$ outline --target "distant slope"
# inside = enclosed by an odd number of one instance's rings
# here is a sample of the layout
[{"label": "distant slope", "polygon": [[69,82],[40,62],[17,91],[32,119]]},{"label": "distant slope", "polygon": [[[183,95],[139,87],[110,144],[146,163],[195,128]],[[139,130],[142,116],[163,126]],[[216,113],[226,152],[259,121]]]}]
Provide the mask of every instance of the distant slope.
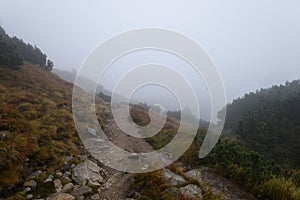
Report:
[{"label": "distant slope", "polygon": [[[55,68],[54,67],[53,72],[63,79],[71,83],[74,83],[77,73],[76,70],[72,69],[71,71],[58,69],[59,68]],[[110,101],[111,92],[108,91],[104,89],[104,88],[102,85],[98,84],[96,90],[96,92],[100,98],[104,99],[106,101]],[[84,77],[77,77],[77,79],[79,78],[82,85],[83,83],[84,85],[83,89],[84,88],[93,88],[93,87],[96,83],[89,79],[90,78]]]},{"label": "distant slope", "polygon": [[300,81],[297,80],[292,82],[287,82],[285,85],[275,86],[269,89],[263,89],[255,93],[251,93],[246,95],[242,98],[236,100],[227,107],[227,115],[225,127],[233,130],[240,139],[250,148],[276,160],[282,163],[288,163],[300,167],[300,86]]}]

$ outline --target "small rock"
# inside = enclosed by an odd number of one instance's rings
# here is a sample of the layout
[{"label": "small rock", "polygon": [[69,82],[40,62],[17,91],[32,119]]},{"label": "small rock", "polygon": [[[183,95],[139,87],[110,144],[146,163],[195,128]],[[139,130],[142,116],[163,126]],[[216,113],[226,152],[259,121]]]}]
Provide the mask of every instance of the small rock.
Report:
[{"label": "small rock", "polygon": [[71,176],[71,172],[68,171],[64,173],[63,176],[64,177],[70,177]]},{"label": "small rock", "polygon": [[53,194],[46,199],[48,200],[75,200],[75,197],[70,194],[64,193],[55,193]]},{"label": "small rock", "polygon": [[42,172],[43,171],[39,170],[29,175],[27,179],[29,179],[27,180],[33,179],[40,175]]},{"label": "small rock", "polygon": [[78,188],[75,188],[72,192],[71,194],[76,197],[78,198],[79,197],[85,194],[87,194],[92,193],[92,189],[89,187],[85,185],[82,186]]},{"label": "small rock", "polygon": [[96,130],[92,128],[89,128],[88,126],[87,131],[88,133],[94,136],[96,136]]},{"label": "small rock", "polygon": [[202,182],[201,170],[196,169],[192,169],[192,170],[185,172],[185,175],[190,178],[193,178],[199,181],[200,182]]},{"label": "small rock", "polygon": [[135,192],[133,198],[136,199],[140,199],[141,198],[141,194],[137,192]]},{"label": "small rock", "polygon": [[57,193],[58,191],[58,193],[62,191],[62,188],[63,186],[60,179],[55,179],[53,183],[54,183],[54,186]]},{"label": "small rock", "polygon": [[37,186],[37,182],[33,180],[29,180],[31,181],[27,181],[22,185],[25,187],[29,187],[33,189],[35,189]]},{"label": "small rock", "polygon": [[183,195],[187,197],[187,198],[191,198],[194,199],[194,198],[198,199],[202,199],[202,191],[197,185],[191,184],[189,185],[188,185],[184,187],[179,188],[179,189]]},{"label": "small rock", "polygon": [[64,169],[65,169],[69,167],[69,163],[65,161],[64,163],[63,161]]},{"label": "small rock", "polygon": [[69,161],[73,159],[73,156],[67,156],[63,159],[66,161]]},{"label": "small rock", "polygon": [[28,194],[26,197],[26,199],[32,199],[33,197],[33,195],[32,194]]},{"label": "small rock", "polygon": [[82,195],[80,196],[79,196],[75,199],[78,200],[84,200],[86,198]]},{"label": "small rock", "polygon": [[48,178],[44,180],[44,183],[52,182],[52,179],[48,177]]},{"label": "small rock", "polygon": [[133,153],[129,155],[128,154],[128,158],[133,159],[139,159],[139,155],[137,153]]},{"label": "small rock", "polygon": [[93,200],[99,200],[100,199],[100,195],[99,194],[95,194],[91,196],[90,199]]},{"label": "small rock", "polygon": [[69,183],[65,185],[64,186],[62,190],[64,192],[69,192],[72,188],[73,190],[74,184],[73,183]]},{"label": "small rock", "polygon": [[100,183],[99,182],[95,182],[91,180],[89,180],[87,185],[91,187],[95,187],[100,186]]},{"label": "small rock", "polygon": [[44,180],[44,183],[52,182],[53,180],[53,175],[49,175],[47,179]]},{"label": "small rock", "polygon": [[186,182],[184,178],[176,174],[169,170],[165,170],[165,173],[164,174],[166,178],[170,181],[171,185],[175,186],[179,184],[182,184]]},{"label": "small rock", "polygon": [[25,193],[30,192],[31,191],[31,187],[27,187],[22,191]]},{"label": "small rock", "polygon": [[72,182],[72,179],[68,177],[63,177],[62,180],[63,182],[68,183]]},{"label": "small rock", "polygon": [[122,176],[122,173],[120,172],[118,172],[113,175],[105,182],[104,187],[106,189],[107,189],[118,183],[118,182]]},{"label": "small rock", "polygon": [[100,182],[101,184],[103,182],[103,178],[100,173],[101,172],[101,168],[97,166],[97,164],[89,160],[86,160],[86,161],[77,165],[73,170],[72,179],[78,184],[85,184],[88,180],[88,184],[91,186],[100,186]]},{"label": "small rock", "polygon": [[56,175],[58,177],[62,177],[63,173],[62,175],[62,172],[56,172],[55,176]]}]

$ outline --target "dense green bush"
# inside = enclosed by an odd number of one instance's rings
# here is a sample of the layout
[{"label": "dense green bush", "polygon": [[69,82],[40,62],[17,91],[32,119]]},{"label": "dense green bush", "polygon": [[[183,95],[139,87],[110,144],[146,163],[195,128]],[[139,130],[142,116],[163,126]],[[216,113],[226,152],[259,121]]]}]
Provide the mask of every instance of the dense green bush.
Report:
[{"label": "dense green bush", "polygon": [[285,180],[281,178],[274,178],[262,184],[258,187],[256,192],[258,193],[257,196],[261,199],[283,200],[299,200],[300,198],[300,191],[291,180]]}]

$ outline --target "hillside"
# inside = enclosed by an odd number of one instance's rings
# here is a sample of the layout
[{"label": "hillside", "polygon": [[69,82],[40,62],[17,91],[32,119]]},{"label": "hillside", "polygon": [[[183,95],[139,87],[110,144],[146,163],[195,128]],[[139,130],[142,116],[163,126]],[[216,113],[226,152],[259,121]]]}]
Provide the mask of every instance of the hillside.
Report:
[{"label": "hillside", "polygon": [[283,163],[291,165],[297,168],[300,168],[300,103],[300,81],[297,80],[292,82],[288,82],[284,85],[277,86],[267,89],[263,89],[254,93],[250,93],[228,105],[227,110],[227,116],[225,126],[227,129],[231,129],[246,146],[258,152],[283,164]]},{"label": "hillside", "polygon": [[6,34],[5,30],[0,26],[0,66],[4,67],[15,68],[16,68],[24,62],[29,62],[33,64],[39,65],[42,68],[46,70],[52,70],[53,66],[54,66],[53,62],[49,59],[47,59],[47,55],[40,50],[39,48],[28,43],[25,43],[23,40],[16,37],[10,37],[10,36]]},{"label": "hillside", "polygon": [[[0,69],[1,76],[0,81],[0,117],[0,156],[1,162],[0,187],[0,197],[8,197],[7,199],[19,199],[42,198],[51,200],[68,198],[73,199],[123,199],[141,193],[143,197],[157,198],[151,189],[161,186],[149,184],[149,180],[153,179],[157,173],[162,175],[160,184],[165,184],[165,195],[171,192],[166,188],[174,188],[170,175],[176,175],[176,167],[170,167],[174,172],[169,169],[164,169],[158,172],[137,175],[118,172],[104,166],[84,151],[76,133],[71,110],[72,84],[64,81],[52,73],[32,64],[26,64],[13,71],[6,67]],[[179,199],[191,199],[185,191],[191,188],[199,193],[189,195],[204,195],[206,199],[214,199],[222,195],[226,199],[230,199],[229,192],[223,192],[224,187],[237,193],[233,196],[247,195],[227,181],[223,180],[224,185],[220,189],[216,186],[209,186],[205,184],[219,176],[199,169],[202,173],[215,178],[204,177],[205,183],[201,177],[189,177],[179,173],[184,182],[176,186],[182,194]],[[109,107],[105,107],[100,99],[97,104],[105,109],[105,123],[104,128],[107,135],[115,144],[132,152],[150,151],[154,148],[145,141],[128,136],[120,131],[109,113]],[[148,114],[143,109],[134,106],[139,111],[135,110],[131,113],[134,120],[141,119],[138,123],[148,124]],[[177,120],[169,118],[163,133],[159,137],[166,135],[170,138],[174,132],[178,124]],[[84,165],[86,165],[89,176],[85,175]],[[100,123],[104,122],[99,118]]]},{"label": "hillside", "polygon": [[[300,200],[300,156],[299,152],[300,112],[300,82],[297,81],[248,94],[228,105],[228,117],[226,121],[224,134],[211,153],[204,159],[199,160],[198,153],[207,129],[208,122],[200,121],[198,133],[192,145],[174,164],[164,169],[149,173],[133,174],[120,172],[104,166],[105,159],[102,163],[85,150],[76,132],[72,112],[72,94],[73,84],[65,81],[51,72],[53,64],[41,50],[15,37],[9,37],[0,26],[0,171],[0,200],[48,199],[46,200],[79,199],[95,200],[100,199],[159,199],[163,200],[176,199],[180,200],[201,199],[257,199]],[[110,101],[110,97],[100,91],[104,88],[99,87],[99,92],[94,104],[86,109],[90,111],[98,110],[97,119],[108,138],[97,138],[97,133],[90,133],[96,136],[89,141],[96,141],[96,147],[101,149],[101,155],[109,154],[114,150],[104,144],[109,140],[129,152],[147,152],[161,148],[172,140],[177,132],[182,113],[178,111],[168,112],[167,120],[162,130],[156,135],[145,140],[133,137],[121,131],[114,120],[108,103],[102,100]],[[131,105],[130,113],[134,122],[143,126],[147,125],[150,121],[147,104]],[[81,125],[80,129],[94,132],[88,115],[75,106],[75,111],[79,113],[85,123]],[[79,89],[82,94],[77,100],[79,102],[89,94]],[[128,159],[144,159],[134,154]],[[119,159],[117,155],[111,159]],[[86,80],[87,85],[92,83]],[[149,167],[145,165],[141,169]]]},{"label": "hillside", "polygon": [[75,133],[75,129],[71,112],[71,97],[72,85],[62,80],[55,75],[38,67],[26,64],[17,70],[11,70],[7,68],[0,68],[0,160],[1,158],[0,167],[0,193],[9,191],[24,179],[25,175],[35,168],[40,168],[45,166],[50,171],[62,165],[63,157],[77,154],[78,152],[76,145],[79,145],[79,141]]},{"label": "hillside", "polygon": [[[197,136],[194,142],[188,150],[179,160],[185,166],[196,169],[200,167],[207,166],[215,169],[216,172],[229,179],[241,187],[253,194],[257,199],[300,199],[300,192],[299,143],[299,130],[300,120],[299,122],[300,88],[299,81],[294,81],[283,86],[275,86],[269,89],[262,89],[260,92],[248,94],[243,98],[235,100],[232,104],[228,105],[228,115],[225,126],[224,133],[220,140],[211,153],[204,159],[199,159],[198,154],[206,129],[205,122],[200,126]],[[158,149],[165,145],[173,138],[176,133],[176,121],[170,124],[170,116],[166,125],[160,133],[146,140]],[[143,109],[147,111],[147,106],[137,106],[132,116],[134,121],[142,125],[148,124],[149,120]],[[178,112],[170,113],[177,118]],[[156,179],[157,175],[151,178]]]}]

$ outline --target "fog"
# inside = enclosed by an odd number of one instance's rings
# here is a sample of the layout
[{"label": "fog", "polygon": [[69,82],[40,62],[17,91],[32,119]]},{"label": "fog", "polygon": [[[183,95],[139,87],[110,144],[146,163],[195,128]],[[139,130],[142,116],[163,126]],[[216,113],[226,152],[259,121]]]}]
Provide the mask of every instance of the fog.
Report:
[{"label": "fog", "polygon": [[[149,1],[132,0],[128,1],[100,1],[66,0],[62,1],[54,0],[39,1],[35,0],[0,0],[0,24],[7,32],[41,48],[55,64],[56,68],[67,70],[78,69],[83,61],[95,47],[104,41],[122,32],[138,28],[151,27],[174,30],[188,36],[204,47],[220,71],[224,82],[228,101],[231,101],[247,92],[285,82],[287,80],[300,79],[300,2],[296,0],[247,0],[241,1],[237,0],[219,1],[212,0],[208,1],[193,0],[187,1],[171,0],[159,1],[155,0]],[[148,62],[153,59],[179,68],[186,66],[175,58],[163,54],[149,53],[130,56],[111,67],[111,75],[107,74],[101,82],[106,89],[111,89],[115,80],[127,66],[139,63]],[[190,78],[199,92],[198,96],[207,96],[204,82],[195,78]],[[135,95],[145,99],[154,98],[162,99],[159,90],[149,88],[147,97],[143,93]],[[187,75],[192,73],[187,70]]]}]

